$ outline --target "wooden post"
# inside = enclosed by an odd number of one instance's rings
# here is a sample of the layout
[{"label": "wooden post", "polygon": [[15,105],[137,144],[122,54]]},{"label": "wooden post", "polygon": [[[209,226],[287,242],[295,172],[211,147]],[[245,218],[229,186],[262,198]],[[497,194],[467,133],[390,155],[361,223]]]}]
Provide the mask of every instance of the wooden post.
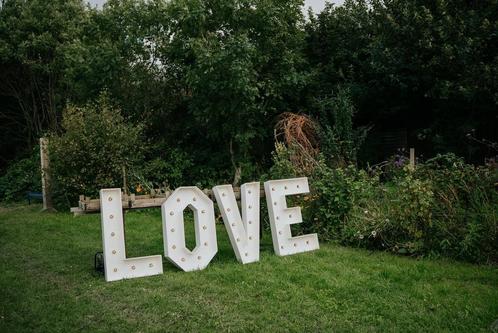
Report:
[{"label": "wooden post", "polygon": [[414,148],[410,148],[410,160],[409,164],[411,169],[414,170],[415,166],[415,150]]},{"label": "wooden post", "polygon": [[123,191],[125,195],[129,195],[128,194],[127,179],[126,170],[125,166],[122,166],[123,185]]},{"label": "wooden post", "polygon": [[42,187],[43,205],[43,211],[54,211],[53,205],[51,189],[51,185],[49,167],[48,144],[48,138],[40,138],[40,148],[41,170]]}]

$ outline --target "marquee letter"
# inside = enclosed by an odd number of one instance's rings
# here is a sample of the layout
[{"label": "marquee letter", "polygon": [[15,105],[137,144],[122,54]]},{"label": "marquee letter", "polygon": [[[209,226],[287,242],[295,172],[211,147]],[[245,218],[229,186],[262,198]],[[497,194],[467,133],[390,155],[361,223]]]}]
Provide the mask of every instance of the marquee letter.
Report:
[{"label": "marquee letter", "polygon": [[254,182],[241,185],[240,189],[242,213],[241,217],[233,190],[232,185],[221,185],[213,188],[213,192],[216,198],[232,246],[236,255],[238,261],[244,264],[259,261],[259,245],[260,239],[259,235],[260,215],[260,182]]},{"label": "marquee letter", "polygon": [[[202,270],[207,266],[217,252],[217,243],[213,202],[200,190],[196,187],[180,187],[173,192],[172,195],[161,205],[165,256],[174,264],[185,271]],[[184,219],[183,210],[188,207],[193,210],[196,240],[196,247],[191,251],[186,247],[185,242]]]},{"label": "marquee letter", "polygon": [[308,182],[306,177],[300,178],[268,181],[264,183],[266,197],[271,228],[274,250],[277,255],[282,256],[315,250],[319,248],[319,246],[317,234],[311,234],[294,237],[292,237],[290,225],[303,222],[300,207],[287,208],[285,196],[305,193],[309,192]]},{"label": "marquee letter", "polygon": [[117,280],[155,275],[163,273],[162,256],[158,255],[144,257],[126,258],[124,229],[121,194],[121,189],[101,189],[100,194],[101,220],[102,230],[103,250],[105,273],[105,278],[107,282]]}]

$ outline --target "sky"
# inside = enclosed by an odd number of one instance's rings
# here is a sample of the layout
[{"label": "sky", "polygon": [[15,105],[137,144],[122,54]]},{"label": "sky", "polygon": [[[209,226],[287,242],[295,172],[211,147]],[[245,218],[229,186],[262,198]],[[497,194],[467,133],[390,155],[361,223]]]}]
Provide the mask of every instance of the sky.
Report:
[{"label": "sky", "polygon": [[[314,12],[317,13],[321,11],[324,8],[325,4],[325,0],[305,0],[305,13],[307,10],[307,8],[311,6]],[[89,0],[89,2],[93,5],[101,6],[105,1],[106,0]],[[331,0],[327,2],[335,3],[337,5],[343,4],[344,0]]]},{"label": "sky", "polygon": [[[308,7],[312,7],[313,11],[316,13],[320,12],[324,8],[325,4],[326,1],[322,0],[305,0],[305,6],[306,12]],[[338,5],[342,4],[345,1],[343,0],[330,0],[326,2],[329,2]]]}]

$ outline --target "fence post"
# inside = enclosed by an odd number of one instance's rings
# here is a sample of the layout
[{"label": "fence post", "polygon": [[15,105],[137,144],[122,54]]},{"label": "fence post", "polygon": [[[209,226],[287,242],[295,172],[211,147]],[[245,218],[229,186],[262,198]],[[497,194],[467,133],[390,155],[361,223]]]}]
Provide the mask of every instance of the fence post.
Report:
[{"label": "fence post", "polygon": [[51,189],[51,185],[49,167],[48,144],[48,138],[40,138],[40,148],[41,170],[42,189],[43,203],[43,211],[54,211],[53,205]]},{"label": "fence post", "polygon": [[415,150],[414,148],[410,148],[410,160],[409,164],[411,169],[414,170],[415,166]]},{"label": "fence post", "polygon": [[122,167],[123,186],[123,191],[125,196],[129,195],[128,194],[128,190],[127,179],[126,169],[124,165]]}]

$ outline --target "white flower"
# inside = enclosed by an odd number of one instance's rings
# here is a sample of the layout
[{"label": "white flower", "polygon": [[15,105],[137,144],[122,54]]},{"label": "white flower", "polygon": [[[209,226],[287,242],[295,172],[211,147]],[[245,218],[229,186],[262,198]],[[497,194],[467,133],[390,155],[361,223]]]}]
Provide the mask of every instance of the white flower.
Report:
[{"label": "white flower", "polygon": [[361,235],[359,237],[361,241],[364,237],[365,236]]},{"label": "white flower", "polygon": [[368,210],[364,210],[364,213],[367,214],[368,214]]},{"label": "white flower", "polygon": [[375,231],[372,231],[372,236],[375,236],[373,237],[377,236],[377,231],[373,230]]}]

